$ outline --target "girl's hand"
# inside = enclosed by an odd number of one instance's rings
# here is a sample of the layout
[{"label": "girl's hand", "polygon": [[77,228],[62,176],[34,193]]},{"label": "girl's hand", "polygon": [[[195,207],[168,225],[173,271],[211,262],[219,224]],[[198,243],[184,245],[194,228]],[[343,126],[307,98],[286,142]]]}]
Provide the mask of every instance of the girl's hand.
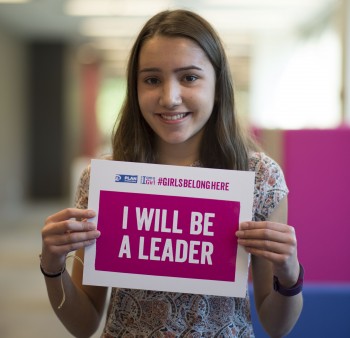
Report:
[{"label": "girl's hand", "polygon": [[96,228],[97,225],[86,220],[95,216],[95,212],[91,210],[86,210],[73,208],[69,208],[63,210],[48,217],[42,230],[42,252],[41,263],[44,270],[49,273],[54,273],[61,270],[65,263],[66,255],[70,252],[92,244],[100,236],[100,232]]},{"label": "girl's hand", "polygon": [[299,275],[299,264],[297,256],[297,242],[294,228],[288,225],[269,221],[257,222],[250,221],[240,224],[240,230],[235,233],[238,238],[238,244],[244,246],[246,251],[256,256],[265,258],[273,264],[273,274],[278,277],[281,284],[286,287],[291,287],[296,283]]}]

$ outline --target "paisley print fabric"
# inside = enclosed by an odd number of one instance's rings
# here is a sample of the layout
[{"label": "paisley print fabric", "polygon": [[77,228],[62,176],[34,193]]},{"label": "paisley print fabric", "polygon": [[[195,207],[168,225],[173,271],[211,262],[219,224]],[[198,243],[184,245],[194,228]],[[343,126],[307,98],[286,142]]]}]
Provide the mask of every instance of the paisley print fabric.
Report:
[{"label": "paisley print fabric", "polygon": [[[111,295],[105,327],[101,337],[106,338],[114,337],[131,338],[169,338],[178,337],[189,338],[210,337],[227,338],[231,337],[242,338],[250,338],[254,336],[250,313],[250,304],[248,294],[243,298],[236,298],[205,295],[189,294],[130,289],[112,288]],[[281,200],[288,192],[282,171],[277,163],[263,153],[253,153],[250,158],[249,170],[256,172],[252,218],[256,221],[266,220]],[[82,174],[77,192],[76,207],[81,208],[87,208],[88,202],[89,176],[90,170],[88,166]]]}]

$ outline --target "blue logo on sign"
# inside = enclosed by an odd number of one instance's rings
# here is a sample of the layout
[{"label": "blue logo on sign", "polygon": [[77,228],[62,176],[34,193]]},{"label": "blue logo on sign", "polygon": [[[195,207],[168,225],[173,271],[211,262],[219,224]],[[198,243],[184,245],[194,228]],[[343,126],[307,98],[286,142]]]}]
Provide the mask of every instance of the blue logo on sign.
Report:
[{"label": "blue logo on sign", "polygon": [[138,176],[136,175],[126,175],[118,174],[116,175],[115,176],[115,182],[132,183],[137,183],[138,181]]}]

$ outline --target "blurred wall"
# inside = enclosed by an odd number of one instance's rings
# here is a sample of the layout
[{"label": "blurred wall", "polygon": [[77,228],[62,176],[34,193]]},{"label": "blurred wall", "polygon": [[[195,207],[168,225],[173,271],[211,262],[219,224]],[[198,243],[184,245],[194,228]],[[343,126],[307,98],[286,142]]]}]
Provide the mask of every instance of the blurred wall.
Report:
[{"label": "blurred wall", "polygon": [[26,187],[26,155],[27,151],[26,142],[27,136],[26,131],[27,117],[25,113],[26,102],[25,87],[25,81],[27,72],[26,67],[26,51],[25,44],[20,40],[0,28],[0,211],[2,216],[9,215],[20,206],[24,198]]},{"label": "blurred wall", "polygon": [[[81,131],[81,123],[84,113],[81,109],[81,89],[80,76],[81,70],[76,58],[76,50],[74,46],[62,45],[60,53],[60,67],[59,71],[53,61],[56,53],[43,53],[39,51],[33,52],[39,45],[45,49],[51,49],[49,41],[33,41],[23,40],[15,35],[8,32],[0,26],[0,203],[0,216],[6,219],[14,219],[18,217],[26,204],[30,203],[35,194],[41,199],[40,203],[48,201],[48,196],[53,202],[71,199],[71,169],[73,160],[80,155],[82,146]],[[46,194],[44,190],[38,192],[38,186],[53,185],[56,179],[60,181],[56,186],[56,193]],[[48,87],[52,86],[51,99],[47,94],[47,89],[43,83],[38,88],[38,76],[44,76]],[[40,168],[46,166],[49,170],[41,172],[33,180],[33,173],[38,172]],[[62,152],[58,155],[54,153],[53,144]],[[37,92],[34,104],[32,93]],[[60,81],[60,89],[53,86]],[[32,70],[36,61],[36,73]],[[58,116],[60,125],[56,125]],[[45,62],[47,67],[43,67]]]}]

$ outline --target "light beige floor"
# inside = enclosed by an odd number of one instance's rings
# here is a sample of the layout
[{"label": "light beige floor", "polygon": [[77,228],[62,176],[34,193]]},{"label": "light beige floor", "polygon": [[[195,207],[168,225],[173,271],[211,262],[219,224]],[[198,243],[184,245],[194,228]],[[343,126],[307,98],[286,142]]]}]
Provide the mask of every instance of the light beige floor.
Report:
[{"label": "light beige floor", "polygon": [[[41,247],[41,238],[40,231],[46,217],[61,208],[63,204],[57,203],[47,203],[45,204],[35,204],[27,205],[16,211],[3,210],[0,216],[0,329],[0,338],[39,338],[43,337],[58,338],[72,337],[58,320],[50,306],[47,296],[44,281],[39,269],[39,255]],[[99,337],[100,331],[92,337]]]}]

